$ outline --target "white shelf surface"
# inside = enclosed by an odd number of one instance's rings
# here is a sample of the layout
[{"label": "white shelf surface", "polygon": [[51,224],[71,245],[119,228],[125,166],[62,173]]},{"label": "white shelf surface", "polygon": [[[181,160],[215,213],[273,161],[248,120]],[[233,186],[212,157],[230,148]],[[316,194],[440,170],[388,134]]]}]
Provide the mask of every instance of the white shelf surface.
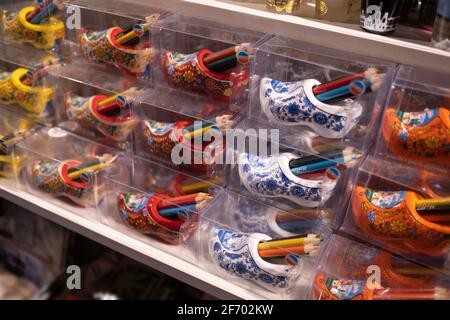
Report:
[{"label": "white shelf surface", "polygon": [[0,197],[12,202],[30,211],[114,250],[157,270],[221,299],[243,299],[247,300],[266,299],[277,299],[274,295],[255,285],[254,290],[250,290],[241,287],[180,258],[180,253],[187,259],[191,253],[185,248],[164,244],[158,241],[136,233],[132,230],[124,226],[111,227],[85,217],[89,213],[81,208],[75,208],[61,202],[60,206],[47,201],[43,198],[17,189],[12,180],[0,179]]},{"label": "white shelf surface", "polygon": [[261,0],[262,4],[236,2],[230,1],[206,0],[124,0],[129,3],[143,4],[163,10],[174,11],[187,15],[257,31],[273,34],[324,46],[333,49],[337,49],[403,64],[436,71],[450,75],[450,53],[439,49],[433,48],[425,31],[413,28],[401,27],[391,36],[384,36],[365,32],[356,25],[352,24],[327,22],[322,20],[315,20],[289,15],[276,14],[265,10],[264,0]]}]

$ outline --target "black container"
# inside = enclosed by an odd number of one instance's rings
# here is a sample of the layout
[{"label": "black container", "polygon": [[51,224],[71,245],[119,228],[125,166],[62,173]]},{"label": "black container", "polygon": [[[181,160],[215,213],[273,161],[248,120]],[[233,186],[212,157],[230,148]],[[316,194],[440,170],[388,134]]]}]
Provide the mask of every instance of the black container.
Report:
[{"label": "black container", "polygon": [[403,4],[404,0],[361,0],[361,10],[360,25],[362,29],[368,32],[380,34],[388,34],[395,31],[397,22],[399,20],[401,8]]}]

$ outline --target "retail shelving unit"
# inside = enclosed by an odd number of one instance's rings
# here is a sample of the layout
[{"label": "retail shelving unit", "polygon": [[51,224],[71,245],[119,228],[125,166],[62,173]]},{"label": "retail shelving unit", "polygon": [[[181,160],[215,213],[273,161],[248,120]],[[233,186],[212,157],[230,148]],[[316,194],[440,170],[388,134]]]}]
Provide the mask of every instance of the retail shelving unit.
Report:
[{"label": "retail shelving unit", "polygon": [[356,25],[343,23],[334,23],[321,20],[314,20],[288,15],[282,15],[264,11],[265,4],[209,0],[127,0],[128,2],[142,4],[147,3],[153,6],[181,12],[185,14],[222,23],[230,23],[235,26],[282,36],[324,46],[333,49],[337,49],[408,65],[446,73],[450,74],[450,52],[443,51],[432,47],[430,40],[431,33],[422,30],[403,27],[391,36],[382,36],[365,32]]},{"label": "retail shelving unit", "polygon": [[[416,37],[412,40],[402,36],[404,34],[401,30],[391,37],[381,36],[367,33],[352,25],[325,22],[287,15],[280,15],[264,11],[264,4],[245,4],[229,1],[203,0],[126,0],[130,3],[147,5],[169,11],[177,11],[184,14],[218,22],[232,24],[236,26],[291,38],[342,50],[445,73],[450,75],[450,53],[433,48],[429,41],[429,34],[417,30]],[[219,298],[261,299],[276,298],[271,294],[256,288],[251,292],[227,281],[175,256],[172,247],[158,242],[141,241],[139,237],[127,235],[127,229],[112,228],[82,217],[81,209],[61,207],[48,203],[37,197],[15,189],[11,183],[0,179],[0,196],[46,218],[130,257]]]}]

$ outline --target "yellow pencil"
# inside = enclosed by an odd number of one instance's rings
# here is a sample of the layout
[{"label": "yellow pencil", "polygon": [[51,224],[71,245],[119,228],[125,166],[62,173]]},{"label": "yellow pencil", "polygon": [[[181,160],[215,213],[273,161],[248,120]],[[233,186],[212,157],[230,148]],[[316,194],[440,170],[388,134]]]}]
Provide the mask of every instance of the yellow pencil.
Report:
[{"label": "yellow pencil", "polygon": [[214,128],[216,130],[220,131],[220,130],[217,126],[213,125],[212,125],[190,132],[186,133],[184,136],[186,139],[190,139],[194,138],[198,136],[202,136],[209,130]]},{"label": "yellow pencil", "polygon": [[197,191],[200,190],[208,189],[211,185],[218,184],[222,182],[222,180],[221,178],[217,178],[207,181],[202,181],[186,185],[180,187],[181,191],[184,193],[192,193]]},{"label": "yellow pencil", "polygon": [[[118,44],[122,44],[127,42],[132,39],[139,36],[134,30],[133,30],[122,36],[116,41]],[[139,25],[142,27],[142,34],[148,31],[150,27],[150,24],[143,24]]]},{"label": "yellow pencil", "polygon": [[306,237],[301,238],[296,238],[276,240],[266,242],[262,242],[258,244],[258,250],[265,250],[282,248],[298,246],[302,246],[308,244],[316,244],[320,242],[320,238],[310,237]]},{"label": "yellow pencil", "polygon": [[450,206],[450,197],[446,197],[444,198],[428,199],[424,199],[416,200],[415,205],[415,206],[417,210],[421,210],[432,209],[440,207],[445,207]]},{"label": "yellow pencil", "polygon": [[93,166],[76,171],[69,174],[68,173],[68,178],[72,180],[78,179],[81,175],[85,173],[94,171],[95,172],[103,170],[111,166],[112,166],[113,163],[111,162],[106,162],[108,163],[104,163]]},{"label": "yellow pencil", "polygon": [[130,97],[131,97],[135,96],[137,91],[136,88],[131,88],[123,92],[109,97],[101,101],[97,104],[97,107],[101,107],[107,105],[116,101],[119,96]]}]

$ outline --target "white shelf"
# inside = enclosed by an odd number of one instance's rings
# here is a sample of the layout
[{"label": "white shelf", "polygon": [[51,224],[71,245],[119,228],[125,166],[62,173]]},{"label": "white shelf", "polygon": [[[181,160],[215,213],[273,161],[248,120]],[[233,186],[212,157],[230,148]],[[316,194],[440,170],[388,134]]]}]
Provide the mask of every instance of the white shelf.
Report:
[{"label": "white shelf", "polygon": [[244,4],[229,1],[203,0],[124,0],[129,3],[143,4],[164,10],[175,11],[188,15],[230,25],[282,36],[315,44],[368,56],[448,74],[450,75],[450,52],[443,51],[432,47],[428,36],[421,30],[410,28],[401,28],[392,36],[383,36],[365,32],[356,25],[313,20],[290,15],[282,15],[264,11],[264,5],[251,3]]},{"label": "white shelf", "polygon": [[0,179],[0,197],[5,199],[77,233],[82,235],[157,270],[221,299],[244,299],[248,300],[263,299],[277,299],[274,295],[256,286],[252,291],[243,288],[205,270],[179,257],[181,251],[184,258],[189,257],[190,252],[179,247],[165,244],[139,234],[124,226],[110,227],[94,220],[85,218],[88,212],[80,208],[72,208],[65,204],[56,205],[34,195],[16,189],[11,180]]}]

